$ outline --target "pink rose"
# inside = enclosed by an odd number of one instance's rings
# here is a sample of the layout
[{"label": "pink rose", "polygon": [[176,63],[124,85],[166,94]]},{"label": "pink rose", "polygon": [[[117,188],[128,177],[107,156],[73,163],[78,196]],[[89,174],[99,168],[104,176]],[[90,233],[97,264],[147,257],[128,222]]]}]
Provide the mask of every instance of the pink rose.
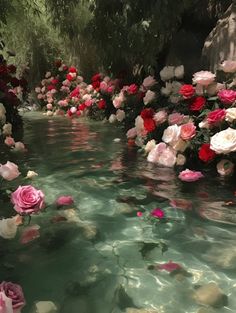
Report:
[{"label": "pink rose", "polygon": [[19,141],[20,142],[15,142],[15,145],[13,149],[12,150],[16,151],[20,151],[21,152],[26,151],[25,145],[23,143]]},{"label": "pink rose", "polygon": [[40,190],[35,189],[34,187],[30,185],[25,185],[27,186],[19,186],[16,191],[14,191],[11,195],[11,201],[14,205],[14,209],[20,214],[31,214],[36,213],[41,210],[44,206],[44,197],[45,197],[42,191]]},{"label": "pink rose", "polygon": [[169,125],[173,125],[176,124],[178,125],[182,123],[185,117],[184,114],[182,114],[175,112],[177,113],[173,113],[168,116],[168,121]]},{"label": "pink rose", "polygon": [[153,209],[150,214],[152,215],[150,216],[152,216],[159,219],[163,219],[165,215],[163,211],[159,208],[155,208],[157,209]]},{"label": "pink rose", "polygon": [[217,109],[213,111],[208,113],[207,118],[207,122],[210,124],[216,124],[224,120],[225,118],[226,113],[225,109]]},{"label": "pink rose", "polygon": [[14,140],[11,136],[7,136],[4,142],[7,146],[14,146],[15,145],[15,141]]},{"label": "pink rose", "polygon": [[196,125],[195,127],[194,123],[190,122],[191,123],[187,123],[180,126],[180,135],[183,140],[189,140],[193,138],[196,134]]},{"label": "pink rose", "polygon": [[11,181],[20,175],[20,173],[18,169],[18,166],[12,162],[8,161],[7,162],[7,163],[3,165],[0,165],[0,175],[6,180]]},{"label": "pink rose", "polygon": [[15,284],[11,282],[7,282],[3,281],[0,285],[0,291],[5,293],[6,296],[12,300],[12,306],[13,310],[18,310],[18,313],[25,305],[25,301],[23,292],[21,286],[17,284]]},{"label": "pink rose", "polygon": [[113,103],[114,107],[118,109],[119,108],[120,108],[123,103],[125,99],[123,92],[120,92],[120,94],[114,98]]},{"label": "pink rose", "polygon": [[235,73],[236,71],[236,61],[226,60],[220,65],[220,66],[222,70],[226,73]]},{"label": "pink rose", "polygon": [[220,90],[218,93],[218,97],[223,104],[231,104],[235,102],[236,98],[236,91],[232,90],[224,89],[225,90]]},{"label": "pink rose", "polygon": [[126,134],[127,138],[130,139],[135,138],[137,135],[137,131],[135,127],[130,129],[129,129]]},{"label": "pink rose", "polygon": [[130,84],[132,85],[128,86],[127,92],[130,94],[136,94],[138,90],[138,86],[135,84]]},{"label": "pink rose", "polygon": [[176,159],[176,151],[170,147],[165,144],[165,143],[162,142],[158,144],[149,152],[147,159],[149,162],[156,163],[163,166],[171,167],[175,165]]},{"label": "pink rose", "polygon": [[208,71],[198,71],[200,72],[196,72],[193,76],[193,82],[200,85],[204,86],[208,86],[210,84],[214,82],[215,78],[215,74],[212,73]]},{"label": "pink rose", "polygon": [[205,176],[199,171],[194,171],[187,169],[185,170],[180,172],[179,176],[177,177],[181,180],[187,182],[193,182],[198,180],[203,177]]},{"label": "pink rose", "polygon": [[74,202],[73,198],[70,196],[64,195],[66,196],[61,196],[57,198],[56,202],[57,206],[72,205]]},{"label": "pink rose", "polygon": [[158,111],[153,117],[153,118],[157,125],[164,123],[167,119],[167,112],[163,110],[162,111]]},{"label": "pink rose", "polygon": [[52,107],[52,103],[48,103],[46,106],[48,110],[52,110],[53,106]]},{"label": "pink rose", "polygon": [[234,170],[234,165],[231,161],[224,159],[222,159],[217,165],[217,172],[222,176],[228,176],[232,174]]},{"label": "pink rose", "polygon": [[153,76],[150,76],[146,77],[143,81],[142,86],[146,89],[148,89],[157,83]]}]

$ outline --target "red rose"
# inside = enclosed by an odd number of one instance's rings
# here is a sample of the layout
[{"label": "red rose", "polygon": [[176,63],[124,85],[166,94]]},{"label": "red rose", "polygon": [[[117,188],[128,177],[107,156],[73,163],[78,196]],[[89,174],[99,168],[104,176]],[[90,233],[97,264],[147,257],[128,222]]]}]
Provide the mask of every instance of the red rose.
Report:
[{"label": "red rose", "polygon": [[78,87],[76,87],[70,94],[71,99],[72,97],[76,97],[79,96],[80,91]]},{"label": "red rose", "polygon": [[104,99],[100,99],[102,100],[99,100],[98,104],[98,108],[101,109],[105,109],[106,105],[106,101]]},{"label": "red rose", "polygon": [[50,82],[54,85],[58,84],[59,82],[59,80],[55,78],[56,79],[54,79]]},{"label": "red rose", "polygon": [[225,109],[217,109],[213,111],[209,113],[208,112],[207,118],[207,122],[210,124],[215,124],[224,120],[226,113]]},{"label": "red rose", "polygon": [[150,118],[152,118],[154,114],[154,110],[151,108],[145,108],[147,109],[143,109],[141,112],[141,114],[140,114],[143,119]]},{"label": "red rose", "polygon": [[203,161],[203,162],[207,162],[212,160],[212,158],[213,160],[216,154],[213,150],[210,149],[210,144],[208,143],[206,143],[202,145],[199,150],[198,155],[199,159]]},{"label": "red rose", "polygon": [[53,85],[48,85],[47,88],[48,91],[50,91],[54,89],[55,91],[56,89],[57,88]]},{"label": "red rose", "polygon": [[73,73],[77,73],[77,69],[74,67],[70,67],[68,71],[68,72]]},{"label": "red rose", "polygon": [[71,74],[67,74],[66,76],[67,80],[72,81],[74,78]]},{"label": "red rose", "polygon": [[183,96],[184,99],[188,99],[192,97],[193,96],[195,92],[195,88],[192,85],[188,84],[184,84],[186,85],[182,85],[182,86],[179,90],[179,94]]},{"label": "red rose", "polygon": [[83,103],[79,105],[78,108],[79,110],[83,111],[86,107],[85,103]]},{"label": "red rose", "polygon": [[147,132],[151,132],[155,130],[156,126],[156,125],[155,121],[151,118],[148,118],[144,119],[144,127]]},{"label": "red rose", "polygon": [[205,105],[206,101],[205,97],[200,96],[193,98],[190,102],[189,109],[192,111],[200,111]]},{"label": "red rose", "polygon": [[97,81],[92,82],[92,85],[94,89],[96,89],[100,87],[100,81],[97,80]]},{"label": "red rose", "polygon": [[93,75],[91,80],[93,81],[91,82],[101,81],[101,75],[102,74],[98,73],[94,75]]},{"label": "red rose", "polygon": [[136,84],[132,84],[128,87],[127,92],[130,94],[136,94],[138,90],[138,86]]},{"label": "red rose", "polygon": [[67,71],[68,67],[69,66],[65,65],[63,67],[63,71]]}]

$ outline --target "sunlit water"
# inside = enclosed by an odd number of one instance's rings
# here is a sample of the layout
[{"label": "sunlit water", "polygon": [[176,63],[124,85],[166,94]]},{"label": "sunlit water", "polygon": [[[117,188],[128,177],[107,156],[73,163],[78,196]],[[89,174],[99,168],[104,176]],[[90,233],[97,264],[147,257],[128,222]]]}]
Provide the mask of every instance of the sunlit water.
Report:
[{"label": "sunlit water", "polygon": [[[228,306],[210,311],[219,313],[236,312],[235,288],[236,284],[236,221],[234,199],[235,184],[233,178],[226,180],[209,176],[198,182],[189,184],[180,182],[174,170],[155,166],[147,163],[143,155],[134,148],[128,146],[121,130],[107,124],[79,119],[74,121],[63,118],[47,118],[34,112],[24,115],[25,125],[24,141],[28,148],[28,152],[21,155],[12,154],[11,161],[18,163],[23,175],[30,169],[36,171],[39,175],[33,182],[34,186],[42,189],[46,196],[48,207],[45,213],[33,217],[31,223],[40,225],[40,237],[25,245],[18,242],[24,227],[20,228],[17,238],[11,241],[2,240],[0,250],[1,260],[0,275],[1,279],[21,283],[27,302],[24,313],[31,312],[34,302],[41,300],[52,300],[60,307],[60,313],[114,313],[125,312],[127,307],[146,308],[165,313],[196,313],[202,307],[193,300],[194,285],[203,285],[211,281],[216,282],[228,297]],[[157,207],[162,208],[171,221],[156,227],[149,224],[136,215],[138,210],[150,210]],[[63,213],[65,208],[58,210],[54,204],[56,198],[61,195],[72,195],[76,203],[67,208],[73,208],[76,215],[73,221],[58,221],[55,217]],[[149,265],[168,262],[169,260],[181,264],[190,275],[172,275],[168,272],[148,269]],[[170,206],[170,199],[186,199],[193,205],[186,205],[176,209]],[[168,250],[163,255],[157,244],[161,240],[168,245]],[[113,140],[118,137],[122,140],[119,143]],[[32,183],[26,180],[25,184]]]}]

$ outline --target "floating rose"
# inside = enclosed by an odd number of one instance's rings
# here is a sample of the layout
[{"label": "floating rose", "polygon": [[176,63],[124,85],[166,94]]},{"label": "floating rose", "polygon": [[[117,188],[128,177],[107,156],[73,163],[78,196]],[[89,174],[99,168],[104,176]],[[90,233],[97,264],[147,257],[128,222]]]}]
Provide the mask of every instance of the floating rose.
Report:
[{"label": "floating rose", "polygon": [[56,201],[57,206],[72,205],[74,202],[73,198],[70,196],[64,195],[66,196],[60,196]]},{"label": "floating rose", "polygon": [[205,176],[199,171],[194,171],[187,169],[185,170],[180,172],[179,176],[178,176],[180,180],[187,182],[193,182],[198,180],[203,177]]},{"label": "floating rose", "polygon": [[155,217],[153,218],[163,219],[165,215],[163,210],[160,209],[160,208],[156,208],[152,210],[150,214],[151,214],[151,216]]},{"label": "floating rose", "polygon": [[[25,301],[23,292],[21,286],[17,284],[15,284],[11,282],[7,282],[3,281],[0,285],[0,291],[5,293],[6,296],[12,300],[12,307],[14,311],[13,312],[18,309],[18,313],[25,305]],[[5,312],[4,310],[3,312]]]},{"label": "floating rose", "polygon": [[25,185],[27,186],[19,186],[16,191],[14,191],[11,195],[11,201],[14,205],[14,208],[19,214],[24,215],[28,215],[36,213],[43,209],[45,204],[44,201],[44,195],[42,191],[40,190],[35,189],[34,187],[30,185]]}]

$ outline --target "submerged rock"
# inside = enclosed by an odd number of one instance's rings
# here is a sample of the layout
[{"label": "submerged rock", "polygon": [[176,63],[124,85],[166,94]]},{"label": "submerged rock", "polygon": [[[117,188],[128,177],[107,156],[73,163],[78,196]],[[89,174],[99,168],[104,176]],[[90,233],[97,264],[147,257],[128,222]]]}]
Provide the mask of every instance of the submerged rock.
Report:
[{"label": "submerged rock", "polygon": [[51,301],[39,301],[35,303],[35,307],[33,309],[32,313],[57,313],[58,311],[58,309],[56,305]]},{"label": "submerged rock", "polygon": [[204,260],[210,261],[211,262],[220,267],[224,269],[235,269],[236,267],[236,247],[232,246],[225,247],[221,246],[215,247],[217,246],[213,246],[207,253],[208,254],[203,255]]},{"label": "submerged rock", "polygon": [[214,281],[209,283],[196,289],[193,295],[193,298],[198,304],[210,306],[218,308],[227,305],[228,299],[228,298]]}]

